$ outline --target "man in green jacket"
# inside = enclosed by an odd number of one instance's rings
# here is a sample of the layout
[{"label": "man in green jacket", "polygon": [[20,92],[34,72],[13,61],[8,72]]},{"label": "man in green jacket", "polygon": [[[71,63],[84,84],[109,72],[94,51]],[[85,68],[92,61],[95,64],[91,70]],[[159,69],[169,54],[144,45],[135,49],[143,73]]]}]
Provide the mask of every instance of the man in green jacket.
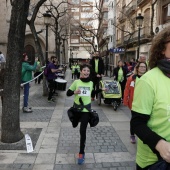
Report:
[{"label": "man in green jacket", "polygon": [[[30,65],[28,62],[28,57],[26,53],[23,54],[22,70],[22,78],[21,76],[22,83],[25,83],[26,83],[27,84],[24,84],[24,97],[23,108],[23,112],[27,113],[31,113],[32,111],[31,107],[28,107],[28,103],[29,89],[30,86],[29,83],[30,80],[32,79],[32,71],[35,71],[36,70],[38,58],[35,59],[34,65]],[[27,83],[25,82],[28,82],[28,83]]]}]

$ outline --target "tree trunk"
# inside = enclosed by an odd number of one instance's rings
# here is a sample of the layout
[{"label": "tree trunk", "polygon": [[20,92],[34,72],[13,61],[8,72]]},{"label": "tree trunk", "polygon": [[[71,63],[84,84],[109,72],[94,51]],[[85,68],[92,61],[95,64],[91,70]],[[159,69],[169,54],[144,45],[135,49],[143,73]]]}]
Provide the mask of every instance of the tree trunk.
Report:
[{"label": "tree trunk", "polygon": [[20,93],[21,71],[21,60],[24,47],[25,36],[26,22],[29,8],[30,0],[14,0],[12,3],[12,10],[11,14],[10,27],[8,37],[7,55],[6,66],[5,78],[4,85],[4,91],[3,95],[4,97],[4,101],[2,111],[2,126],[1,141],[7,143],[13,143],[18,141],[22,139],[24,135],[23,134],[20,129],[20,119],[19,114],[20,110],[19,105],[20,107]]},{"label": "tree trunk", "polygon": [[[45,61],[42,50],[39,39],[38,35],[37,35],[35,27],[34,22],[31,22],[29,25],[35,41],[35,45],[37,50],[39,60],[40,60],[41,65],[45,66],[43,65],[45,65]],[[46,84],[46,78],[43,78],[43,96],[47,96],[48,94],[48,90]]]}]

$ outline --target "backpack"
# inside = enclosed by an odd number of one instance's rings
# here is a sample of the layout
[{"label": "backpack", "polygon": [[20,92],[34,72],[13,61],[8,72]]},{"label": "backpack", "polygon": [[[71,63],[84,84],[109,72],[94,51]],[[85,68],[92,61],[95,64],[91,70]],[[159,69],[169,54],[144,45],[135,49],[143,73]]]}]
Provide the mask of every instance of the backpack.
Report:
[{"label": "backpack", "polygon": [[44,70],[44,74],[46,78],[47,77],[49,72],[49,69],[47,65]]}]

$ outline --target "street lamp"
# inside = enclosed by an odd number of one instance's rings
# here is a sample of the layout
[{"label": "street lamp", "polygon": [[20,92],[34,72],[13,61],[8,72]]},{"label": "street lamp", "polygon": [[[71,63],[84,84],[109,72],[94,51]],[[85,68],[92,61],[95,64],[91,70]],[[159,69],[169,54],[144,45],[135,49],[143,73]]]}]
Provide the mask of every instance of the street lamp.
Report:
[{"label": "street lamp", "polygon": [[107,51],[106,52],[106,76],[108,76],[108,72],[107,74],[108,70],[108,46],[110,38],[108,35],[106,38]]},{"label": "street lamp", "polygon": [[138,41],[137,54],[137,61],[139,58],[140,44],[140,29],[141,29],[144,17],[139,13],[137,17],[136,16],[136,21],[138,29]]},{"label": "street lamp", "polygon": [[51,21],[51,14],[47,13],[50,11],[45,11],[47,12],[43,14],[44,18],[44,23],[46,26],[46,53],[45,60],[47,66],[48,60],[48,26],[50,25]]}]

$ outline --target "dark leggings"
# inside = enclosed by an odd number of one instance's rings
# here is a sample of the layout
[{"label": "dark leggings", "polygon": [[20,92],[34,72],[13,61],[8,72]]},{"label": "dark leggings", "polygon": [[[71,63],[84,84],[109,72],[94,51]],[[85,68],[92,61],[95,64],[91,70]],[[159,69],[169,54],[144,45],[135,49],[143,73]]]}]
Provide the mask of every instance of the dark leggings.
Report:
[{"label": "dark leggings", "polygon": [[89,119],[89,112],[81,112],[79,113],[80,115],[80,152],[78,153],[83,154],[84,154],[85,145],[86,141],[86,131]]}]

